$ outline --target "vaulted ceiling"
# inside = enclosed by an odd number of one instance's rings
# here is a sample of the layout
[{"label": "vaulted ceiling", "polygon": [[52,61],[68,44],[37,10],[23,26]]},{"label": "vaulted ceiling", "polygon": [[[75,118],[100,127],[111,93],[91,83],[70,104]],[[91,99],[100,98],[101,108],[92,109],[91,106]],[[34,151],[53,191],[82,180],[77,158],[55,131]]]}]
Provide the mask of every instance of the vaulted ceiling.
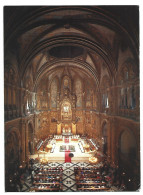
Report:
[{"label": "vaulted ceiling", "polygon": [[113,82],[119,65],[119,55],[127,50],[131,53],[132,59],[138,63],[138,30],[138,7],[134,6],[56,6],[46,6],[42,7],[36,6],[9,6],[4,8],[4,27],[5,49],[5,67],[12,63],[17,67],[21,80],[20,86],[23,86],[26,79],[32,74],[33,90],[42,79],[47,77],[54,71],[62,71],[66,65],[70,69],[72,73],[75,72],[78,74],[89,75],[95,82],[98,87],[100,83],[104,68],[105,69]]}]

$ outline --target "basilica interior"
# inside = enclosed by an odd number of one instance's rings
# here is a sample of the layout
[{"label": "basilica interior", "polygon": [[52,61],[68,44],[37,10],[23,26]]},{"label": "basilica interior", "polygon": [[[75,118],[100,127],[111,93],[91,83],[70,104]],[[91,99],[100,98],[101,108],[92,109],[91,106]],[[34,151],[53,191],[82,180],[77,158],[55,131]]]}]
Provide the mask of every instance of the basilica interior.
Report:
[{"label": "basilica interior", "polygon": [[17,192],[59,192],[130,191],[138,191],[140,188],[140,124],[139,91],[139,6],[4,6],[4,115],[5,125],[4,129],[5,135],[4,139],[5,151],[5,192]]}]

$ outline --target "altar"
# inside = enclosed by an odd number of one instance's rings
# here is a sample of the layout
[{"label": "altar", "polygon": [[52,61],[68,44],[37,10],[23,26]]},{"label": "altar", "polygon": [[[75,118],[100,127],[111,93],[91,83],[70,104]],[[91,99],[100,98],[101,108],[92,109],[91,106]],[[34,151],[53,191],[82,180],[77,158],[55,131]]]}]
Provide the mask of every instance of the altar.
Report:
[{"label": "altar", "polygon": [[75,152],[75,146],[73,145],[64,145],[60,146],[59,152],[64,152],[68,150],[70,150],[70,152]]},{"label": "altar", "polygon": [[71,136],[72,134],[73,133],[66,132],[61,134],[64,136]]},{"label": "altar", "polygon": [[65,128],[64,126],[62,129],[62,135],[72,135],[71,128],[72,127]]},{"label": "altar", "polygon": [[72,123],[66,123],[68,124],[63,123],[59,123],[58,125],[57,123],[57,135],[66,135],[64,136],[68,135],[68,136],[72,135],[76,135],[76,124]]}]

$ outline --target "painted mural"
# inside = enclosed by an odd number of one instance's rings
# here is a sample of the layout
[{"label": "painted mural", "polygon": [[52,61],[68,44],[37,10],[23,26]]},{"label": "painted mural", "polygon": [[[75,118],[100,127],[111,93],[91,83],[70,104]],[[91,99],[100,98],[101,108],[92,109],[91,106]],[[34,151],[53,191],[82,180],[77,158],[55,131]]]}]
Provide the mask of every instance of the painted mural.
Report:
[{"label": "painted mural", "polygon": [[62,84],[62,88],[61,88],[63,91],[68,88],[71,92],[71,82],[69,76],[68,77],[67,75],[63,77]]},{"label": "painted mural", "polygon": [[66,101],[64,101],[61,107],[61,115],[63,120],[71,120],[72,118],[72,113],[71,106],[70,102]]},{"label": "painted mural", "polygon": [[64,88],[69,88],[69,82],[67,78],[65,78],[64,81]]},{"label": "painted mural", "polygon": [[90,107],[91,105],[91,91],[88,87],[86,93],[86,107]]},{"label": "painted mural", "polygon": [[80,80],[78,79],[75,84],[75,91],[77,99],[76,103],[76,107],[82,107],[82,85]]},{"label": "painted mural", "polygon": [[52,108],[56,108],[57,106],[57,100],[56,102],[57,98],[57,92],[58,88],[57,87],[57,82],[55,78],[52,82],[51,87],[51,106]]}]

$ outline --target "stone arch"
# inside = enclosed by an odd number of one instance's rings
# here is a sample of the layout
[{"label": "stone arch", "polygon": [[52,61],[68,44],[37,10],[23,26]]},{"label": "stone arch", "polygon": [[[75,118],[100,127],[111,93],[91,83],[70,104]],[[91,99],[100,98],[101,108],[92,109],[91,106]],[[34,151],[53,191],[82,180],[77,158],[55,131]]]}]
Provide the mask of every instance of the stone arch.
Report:
[{"label": "stone arch", "polygon": [[119,160],[120,162],[118,163],[125,163],[129,161],[131,162],[135,162],[135,161],[137,157],[137,144],[134,133],[129,129],[124,128],[121,132],[118,139]]},{"label": "stone arch", "polygon": [[131,59],[127,59],[122,65],[118,71],[117,76],[117,82],[119,86],[118,91],[119,96],[118,100],[118,104],[119,108],[126,109],[134,109],[136,106],[136,100],[135,96],[136,92],[136,88],[135,85],[136,85],[134,81],[135,76],[137,76],[137,72],[135,68],[135,65]]},{"label": "stone arch", "polygon": [[102,123],[101,127],[102,131],[102,138],[103,148],[103,152],[106,156],[108,153],[108,121],[106,120],[105,119]]},{"label": "stone arch", "polygon": [[18,69],[17,69],[16,65],[10,65],[9,67],[5,68],[4,72],[5,76],[6,76],[5,81],[13,85],[18,86],[20,85],[20,82],[18,81],[20,81]]},{"label": "stone arch", "polygon": [[[117,142],[118,151],[117,149],[118,155],[117,153],[118,159],[118,165],[120,170],[126,173],[125,181],[126,185],[129,185],[128,180],[128,178],[131,178],[131,184],[130,188],[134,188],[138,189],[139,186],[140,164],[138,160],[139,150],[139,144],[137,140],[136,133],[132,131],[134,130],[132,128],[124,127],[122,127],[120,132],[117,138]],[[136,179],[136,185],[134,182]]]},{"label": "stone arch", "polygon": [[[19,99],[18,94],[19,96],[19,91],[17,87],[19,87],[19,85],[20,85],[18,72],[16,66],[12,65],[8,66],[10,67],[5,68],[4,73],[5,78],[4,81],[4,102],[6,110],[10,109],[14,111],[12,115],[11,113],[10,119],[11,117],[15,117],[15,115],[19,113],[17,112],[16,114],[16,111],[19,105]],[[5,111],[5,117],[8,118],[10,117],[8,115]],[[14,86],[15,87],[11,87],[11,85]],[[8,85],[9,83],[10,85]]]},{"label": "stone arch", "polygon": [[7,132],[5,136],[5,156],[6,168],[9,173],[13,173],[17,168],[20,164],[21,152],[21,137],[20,133],[18,129],[14,127],[13,127],[11,128],[7,131]]},{"label": "stone arch", "polygon": [[133,59],[128,58],[121,66],[118,71],[117,74],[117,83],[120,85],[124,82],[128,81],[126,80],[131,80],[135,78],[137,76],[138,76],[135,63],[134,63]]},{"label": "stone arch", "polygon": [[129,80],[134,79],[134,78],[139,76],[138,75],[139,70],[137,65],[134,59],[132,58],[127,58],[127,61],[126,59],[125,63],[128,68],[129,74]]}]

